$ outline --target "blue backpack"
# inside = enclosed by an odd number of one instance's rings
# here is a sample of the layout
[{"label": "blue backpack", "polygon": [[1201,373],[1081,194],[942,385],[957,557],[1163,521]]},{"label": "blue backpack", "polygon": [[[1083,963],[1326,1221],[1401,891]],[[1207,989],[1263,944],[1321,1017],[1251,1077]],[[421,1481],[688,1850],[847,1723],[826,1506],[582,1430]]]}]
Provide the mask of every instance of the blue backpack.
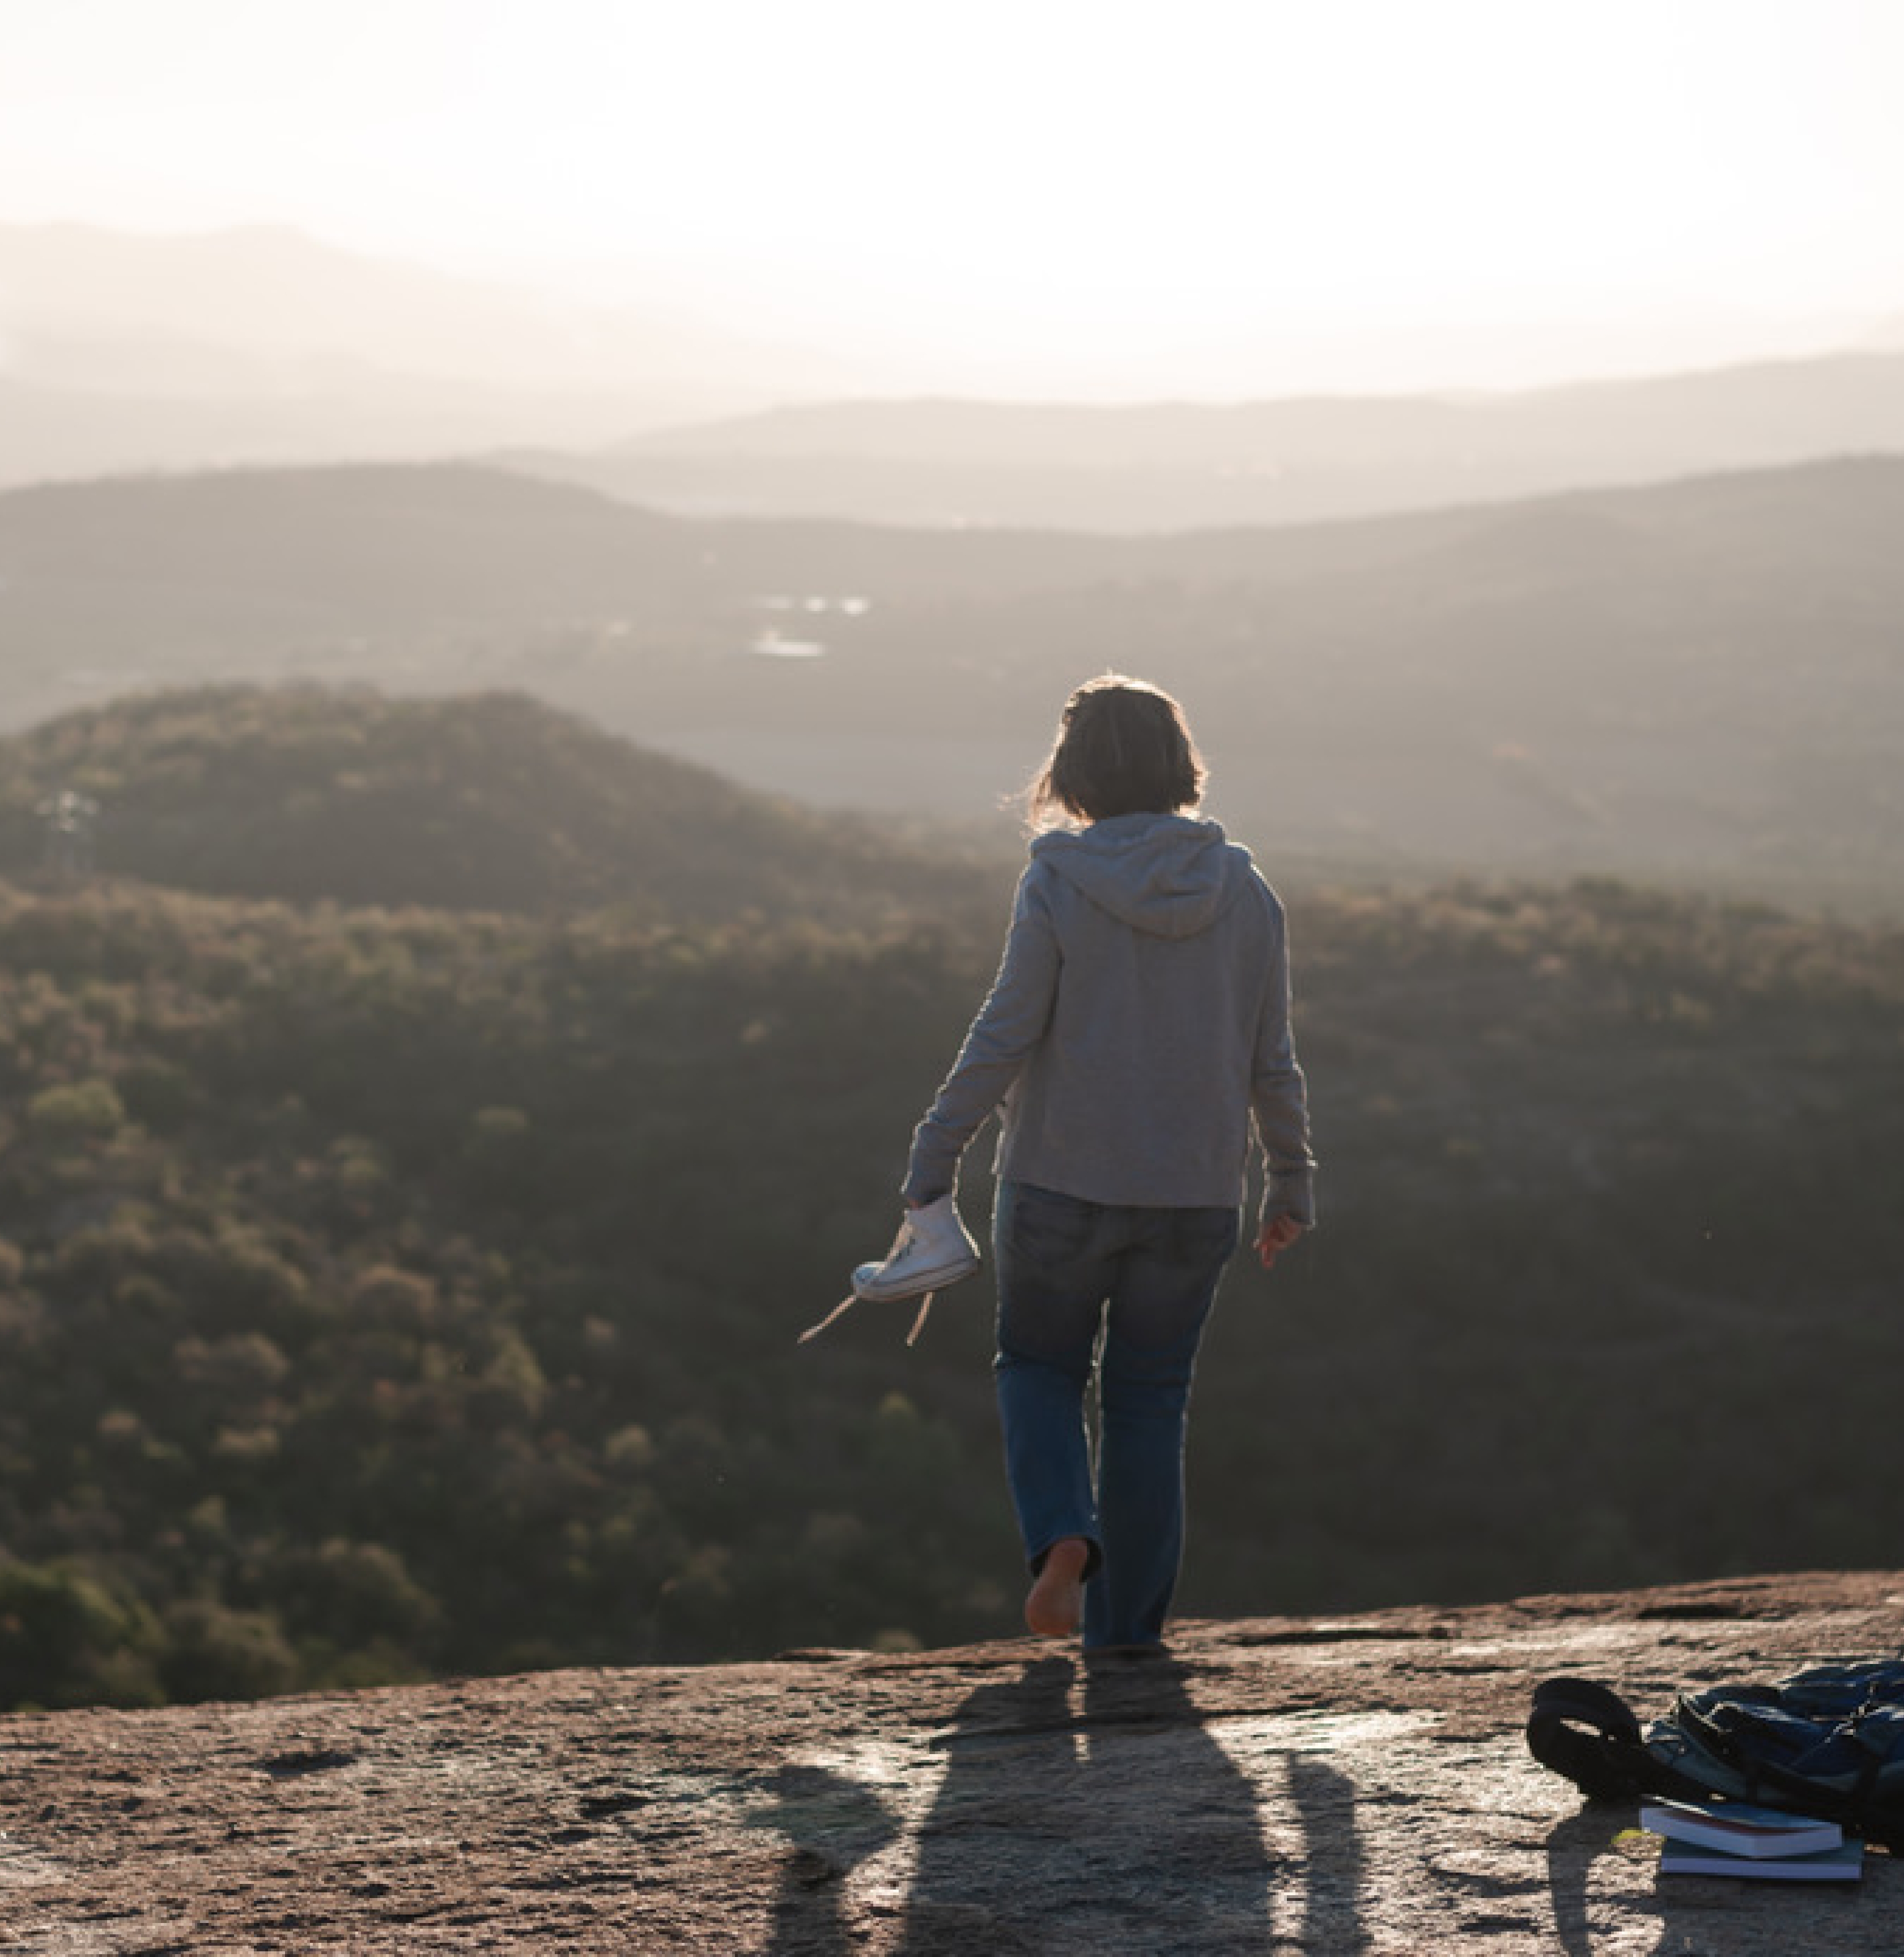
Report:
[{"label": "blue backpack", "polygon": [[1575,1782],[1590,1798],[1622,1799],[1652,1795],[1707,1802],[1731,1798],[1839,1823],[1846,1830],[1896,1851],[1904,1851],[1904,1659],[1811,1668],[1770,1685],[1722,1686],[1678,1696],[1669,1712],[1644,1727],[1609,1688],[1573,1677],[1551,1678],[1536,1688],[1526,1733],[1530,1749],[1541,1763]]}]

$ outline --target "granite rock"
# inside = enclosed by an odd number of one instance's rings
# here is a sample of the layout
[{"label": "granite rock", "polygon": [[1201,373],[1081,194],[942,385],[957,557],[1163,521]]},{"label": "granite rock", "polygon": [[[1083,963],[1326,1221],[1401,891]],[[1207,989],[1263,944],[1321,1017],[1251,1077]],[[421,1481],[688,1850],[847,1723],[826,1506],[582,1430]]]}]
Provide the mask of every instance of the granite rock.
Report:
[{"label": "granite rock", "polygon": [[1565,1957],[1888,1952],[1904,1949],[1904,1878],[1876,1851],[1860,1884],[1827,1888],[1661,1877],[1631,1806],[1588,1804],[1527,1755],[1521,1734],[1533,1685],[1565,1671],[1614,1685],[1644,1715],[1681,1689],[1896,1652],[1904,1630],[1904,1573],[1778,1576],[1453,1609],[1396,1609],[1335,1619],[1184,1623],[1165,1656],[1094,1655],[1024,1639],[898,1657],[820,1649],[720,1668],[582,1670],[250,1704],[14,1715],[0,1721],[0,1952],[16,1957],[235,1957],[240,1953],[709,1952],[798,1957],[1217,1957],[1227,1952],[1561,1952]]}]

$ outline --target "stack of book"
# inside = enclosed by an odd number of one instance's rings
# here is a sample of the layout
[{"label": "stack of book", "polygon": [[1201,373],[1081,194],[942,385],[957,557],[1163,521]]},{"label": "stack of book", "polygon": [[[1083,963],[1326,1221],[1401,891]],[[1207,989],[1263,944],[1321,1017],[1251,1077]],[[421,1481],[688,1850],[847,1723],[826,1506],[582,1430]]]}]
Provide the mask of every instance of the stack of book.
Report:
[{"label": "stack of book", "polygon": [[1721,1875],[1758,1880],[1809,1881],[1856,1881],[1862,1873],[1864,1844],[1846,1838],[1839,1825],[1738,1802],[1719,1802],[1709,1806],[1673,1801],[1647,1803],[1640,1808],[1641,1827],[1664,1837],[1660,1866],[1662,1873]]}]

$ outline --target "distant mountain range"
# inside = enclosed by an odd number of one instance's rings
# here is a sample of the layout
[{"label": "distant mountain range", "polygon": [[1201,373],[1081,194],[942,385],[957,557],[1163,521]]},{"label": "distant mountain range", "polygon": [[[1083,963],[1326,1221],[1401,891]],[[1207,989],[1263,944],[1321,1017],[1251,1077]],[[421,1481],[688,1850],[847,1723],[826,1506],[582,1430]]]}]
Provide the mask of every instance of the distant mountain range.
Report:
[{"label": "distant mountain range", "polygon": [[413,457],[511,443],[595,444],[683,416],[731,411],[851,385],[851,370],[817,353],[739,339],[665,307],[613,309],[557,302],[502,282],[463,277],[339,249],[289,229],[260,227],[195,234],[143,236],[68,224],[0,229],[0,484],[231,463]]},{"label": "distant mountain range", "polygon": [[677,514],[819,515],[913,526],[1070,528],[1124,533],[1314,520],[1904,448],[1904,351],[1882,325],[1862,350],[1662,377],[1504,393],[1107,406],[867,398],[890,390],[892,378],[819,350],[731,334],[665,302],[615,308],[558,303],[501,281],[462,277],[336,248],[295,231],[269,227],[156,237],[52,225],[0,227],[0,487],[152,470],[484,455]]},{"label": "distant mountain range", "polygon": [[649,432],[606,452],[512,457],[515,463],[658,508],[706,514],[819,514],[900,523],[1069,527],[1125,532],[1314,520],[1850,455],[1904,451],[1904,353],[1874,351],[1508,394],[1438,397],[1321,397],[1242,403],[1092,406],[927,400],[799,406],[724,422]]},{"label": "distant mountain range", "polygon": [[578,488],[463,467],[270,472],[42,488],[0,495],[0,676],[15,727],[130,690],[231,680],[367,681],[414,693],[522,691],[750,786],[814,803],[984,820],[1033,767],[1068,688],[1110,666],[1147,673],[1183,693],[1215,768],[1216,810],[1291,871],[1332,874],[1615,872],[1800,902],[1893,907],[1904,880],[1904,459],[1868,458],[1347,523],[1126,538],[1048,533],[917,531],[820,521],[695,521],[634,511]]}]

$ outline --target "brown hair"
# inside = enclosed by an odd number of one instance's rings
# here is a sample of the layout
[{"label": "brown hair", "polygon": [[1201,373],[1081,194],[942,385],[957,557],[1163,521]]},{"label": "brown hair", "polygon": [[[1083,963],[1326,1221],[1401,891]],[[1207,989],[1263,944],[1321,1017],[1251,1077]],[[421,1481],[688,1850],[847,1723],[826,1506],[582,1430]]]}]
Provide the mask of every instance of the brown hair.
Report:
[{"label": "brown hair", "polygon": [[1145,681],[1109,673],[1078,687],[1066,703],[1051,752],[1025,794],[1026,818],[1034,828],[1051,827],[1070,817],[1088,823],[1126,814],[1176,812],[1195,807],[1201,798],[1206,773],[1179,703],[1170,694]]}]

